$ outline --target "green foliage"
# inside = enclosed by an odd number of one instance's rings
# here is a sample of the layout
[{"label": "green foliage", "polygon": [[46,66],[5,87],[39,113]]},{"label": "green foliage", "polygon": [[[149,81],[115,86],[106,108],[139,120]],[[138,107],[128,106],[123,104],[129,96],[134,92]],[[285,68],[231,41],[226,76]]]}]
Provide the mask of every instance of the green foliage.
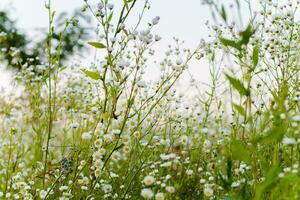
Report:
[{"label": "green foliage", "polygon": [[[250,23],[245,30],[239,33],[240,38],[235,40],[228,39],[221,37],[219,39],[222,45],[234,48],[239,51],[242,51],[242,47],[243,45],[247,45],[249,43],[250,37],[254,35],[255,31],[251,25]],[[221,12],[223,13],[223,11]],[[221,15],[223,16],[223,14]]]},{"label": "green foliage", "polygon": [[234,109],[240,114],[243,116],[244,116],[246,112],[245,111],[244,107],[240,105],[236,104],[233,104]]},{"label": "green foliage", "polygon": [[[299,57],[300,25],[291,11],[298,6],[292,3],[282,6],[277,2],[260,2],[262,11],[250,14],[248,26],[241,32],[244,23],[231,23],[238,16],[242,22],[241,9],[246,6],[243,1],[234,0],[232,7],[225,2],[210,0],[202,1],[210,7],[217,25],[212,27],[211,40],[203,41],[193,50],[182,46],[183,42],[176,38],[165,54],[157,46],[156,26],[159,16],[144,23],[143,16],[149,7],[149,1],[145,1],[142,7],[136,5],[137,0],[123,0],[120,8],[108,0],[100,0],[96,6],[86,0],[84,10],[89,10],[98,22],[96,42],[83,41],[84,32],[76,32],[79,21],[73,18],[66,21],[52,10],[50,0],[46,6],[49,17],[49,29],[40,42],[37,51],[31,51],[25,35],[9,30],[16,24],[8,18],[0,24],[5,33],[0,35],[0,42],[7,47],[18,41],[20,45],[17,50],[26,52],[24,61],[16,54],[11,54],[11,66],[25,65],[14,78],[21,87],[8,93],[4,91],[0,94],[0,199],[153,199],[157,200],[206,199],[246,200],[251,199],[283,200],[300,199],[300,147],[300,122]],[[206,60],[209,68],[210,82],[200,85],[193,79],[193,73],[189,73],[192,80],[187,91],[175,86],[194,57]],[[101,50],[101,54],[96,54],[90,65],[68,65],[64,60],[80,45],[93,47]],[[158,67],[160,76],[156,81],[144,79],[149,68]],[[128,26],[128,18],[134,12],[140,13],[134,25]],[[25,60],[34,53],[41,56],[41,60]],[[269,9],[277,12],[283,15],[269,14]],[[158,55],[164,57],[160,60],[150,60]],[[7,55],[3,53],[2,58],[9,62]],[[236,72],[229,75],[223,71]]]},{"label": "green foliage", "polygon": [[256,194],[255,199],[260,200],[258,199],[263,199],[263,195],[267,192],[271,190],[273,188],[278,184],[278,178],[279,180],[278,173],[280,172],[280,168],[277,166],[273,166],[267,171],[265,179],[259,186]]},{"label": "green foliage", "polygon": [[[47,40],[47,36],[46,31],[42,31],[40,39],[29,42],[30,38],[18,29],[15,22],[10,19],[8,12],[4,11],[0,11],[0,33],[4,33],[6,38],[1,40],[1,46],[2,50],[0,54],[3,60],[8,62],[8,67],[16,68],[20,70],[23,65],[28,62],[31,64],[36,65],[40,64],[46,60],[46,57],[44,51],[45,47],[45,43]],[[75,52],[80,50],[85,47],[84,43],[90,36],[90,28],[78,25],[78,19],[83,23],[90,24],[90,18],[82,14],[80,11],[76,10],[73,14],[74,18],[71,18],[67,23],[69,24],[67,29],[65,29],[67,18],[66,12],[61,14],[57,17],[55,26],[57,31],[52,34],[52,38],[57,44],[61,40],[60,36],[63,31],[64,38],[62,42],[60,58],[61,61],[67,61]],[[58,48],[58,46],[53,48]]]},{"label": "green foliage", "polygon": [[262,138],[258,138],[260,139],[258,141],[262,143],[267,143],[280,142],[282,139],[287,130],[286,127],[282,126],[274,126],[264,134]]},{"label": "green foliage", "polygon": [[253,25],[249,24],[244,31],[240,32],[239,34],[241,38],[240,39],[240,44],[243,45],[247,45],[249,43],[250,37],[254,35],[255,31],[252,26]]},{"label": "green foliage", "polygon": [[249,163],[250,161],[250,155],[247,149],[245,144],[241,141],[237,140],[233,140],[235,141],[232,141],[231,146],[231,151],[233,159],[240,160],[240,161],[244,161],[245,163]]},{"label": "green foliage", "polygon": [[253,68],[254,70],[256,68],[258,64],[259,58],[260,49],[258,45],[256,45],[253,50],[252,58]]},{"label": "green foliage", "polygon": [[226,11],[224,5],[222,5],[221,10],[221,15],[224,21],[226,22],[227,20],[227,16]]},{"label": "green foliage", "polygon": [[233,40],[222,38],[220,38],[220,42],[225,46],[227,46],[232,47],[240,51],[242,50],[240,42],[237,42]]},{"label": "green foliage", "polygon": [[100,74],[92,71],[86,70],[81,70],[86,76],[95,80],[100,80],[101,78]]},{"label": "green foliage", "polygon": [[105,48],[107,47],[103,44],[98,42],[88,42],[88,44],[96,48],[103,49],[101,48]]},{"label": "green foliage", "polygon": [[238,79],[231,76],[227,74],[225,74],[226,77],[229,81],[232,87],[237,90],[240,95],[243,96],[248,96],[250,95],[250,91],[247,89],[245,87],[241,80]]},{"label": "green foliage", "polygon": [[[12,66],[20,68],[19,63],[23,61],[23,60],[26,61],[31,58],[36,58],[34,57],[38,56],[34,51],[30,53],[30,52],[26,47],[29,43],[27,37],[22,33],[16,29],[16,26],[14,21],[9,18],[8,14],[4,11],[0,11],[0,33],[6,35],[2,37],[2,38],[0,42],[1,50],[0,56],[4,58],[3,59],[7,61],[9,66]],[[14,51],[15,53],[17,47],[18,59],[16,59],[13,53]]]}]

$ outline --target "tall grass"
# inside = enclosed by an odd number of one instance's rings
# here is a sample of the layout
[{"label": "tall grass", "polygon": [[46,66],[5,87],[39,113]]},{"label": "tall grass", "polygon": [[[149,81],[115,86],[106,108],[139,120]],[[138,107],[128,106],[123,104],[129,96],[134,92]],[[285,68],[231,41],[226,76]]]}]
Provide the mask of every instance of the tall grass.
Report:
[{"label": "tall grass", "polygon": [[[151,58],[156,54],[155,44],[161,40],[160,36],[154,34],[161,18],[155,17],[143,27],[144,14],[150,7],[151,2],[146,0],[141,10],[136,7],[137,0],[124,0],[119,11],[111,1],[101,0],[96,5],[86,0],[84,11],[92,14],[99,24],[97,38],[87,44],[100,54],[89,67],[77,66],[64,66],[60,60],[64,32],[71,25],[77,26],[77,19],[67,20],[64,31],[60,35],[59,47],[54,50],[51,39],[54,28],[55,14],[49,1],[46,5],[49,15],[49,30],[45,52],[48,56],[43,65],[33,65],[29,59],[16,76],[16,81],[23,90],[20,94],[4,94],[0,96],[0,199],[7,199],[205,199],[298,199],[300,178],[298,169],[300,156],[299,145],[300,118],[299,103],[300,96],[299,85],[299,24],[296,18],[299,2],[288,1],[283,4],[276,1],[261,1],[259,12],[253,10],[250,2],[233,1],[231,5],[214,1],[202,1],[212,11],[214,22],[206,24],[211,31],[210,39],[203,41],[193,49],[184,48],[183,42],[175,38],[160,62],[155,62],[160,69],[160,78],[156,81],[145,81],[145,69],[152,66]],[[189,62],[204,59],[208,61],[211,81],[205,87],[192,80],[190,87],[195,90],[195,94],[180,93],[176,85],[182,74],[189,73]],[[127,20],[134,10],[140,13],[135,25],[128,25]],[[242,19],[242,8],[245,4],[249,7],[250,19],[245,23]],[[238,16],[236,21],[233,16]],[[158,54],[163,55],[158,49]]]}]

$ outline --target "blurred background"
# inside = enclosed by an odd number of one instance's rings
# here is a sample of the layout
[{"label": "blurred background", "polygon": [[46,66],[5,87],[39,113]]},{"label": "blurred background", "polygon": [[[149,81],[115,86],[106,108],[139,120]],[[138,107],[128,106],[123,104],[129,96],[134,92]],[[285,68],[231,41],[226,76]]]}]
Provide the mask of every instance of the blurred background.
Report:
[{"label": "blurred background", "polygon": [[[163,38],[156,46],[156,55],[155,59],[159,60],[163,58],[164,52],[169,44],[173,44],[173,36],[185,41],[184,47],[193,49],[197,47],[201,39],[208,39],[209,31],[205,24],[208,20],[213,23],[210,10],[207,6],[203,6],[200,0],[190,0],[186,1],[180,0],[150,0],[151,8],[145,14],[143,21],[145,25],[155,16],[160,16],[161,20],[155,31]],[[40,47],[45,40],[48,22],[48,14],[45,8],[45,1],[41,0],[0,0],[0,9],[1,15],[0,28],[9,32],[14,31],[19,41],[10,41],[26,55],[23,56],[34,56],[43,54]],[[56,12],[56,21],[58,27],[62,26],[65,19],[75,16],[79,19],[79,28],[68,32],[70,38],[69,43],[65,45],[64,53],[66,54],[64,58],[68,64],[74,64],[87,65],[93,61],[93,54],[86,52],[93,51],[85,44],[89,41],[95,39],[95,33],[96,25],[95,20],[88,11],[84,13],[80,12],[85,4],[83,0],[52,0],[52,7]],[[10,88],[12,75],[16,69],[12,58],[7,57],[5,61],[1,61],[0,66],[0,87]],[[208,82],[209,72],[207,63],[203,62],[192,62],[189,70],[196,80],[200,82]],[[140,0],[133,14],[129,19],[128,24],[136,22],[138,15],[142,8],[144,0]],[[147,75],[149,79],[155,78],[158,72],[149,66]],[[189,74],[185,74],[181,81],[181,84],[187,84],[190,78]],[[247,18],[249,14],[247,5],[244,5],[243,17]],[[122,4],[122,0],[114,0],[116,10]],[[3,51],[4,44],[0,42],[0,47]],[[90,0],[89,3],[97,3],[97,1]],[[68,58],[72,56],[72,59]]]}]

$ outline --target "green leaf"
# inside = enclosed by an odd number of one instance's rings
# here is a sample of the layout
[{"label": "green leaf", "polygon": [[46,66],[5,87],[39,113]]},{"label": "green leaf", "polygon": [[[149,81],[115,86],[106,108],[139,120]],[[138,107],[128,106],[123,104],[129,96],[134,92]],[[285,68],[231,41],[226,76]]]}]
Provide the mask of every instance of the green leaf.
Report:
[{"label": "green leaf", "polygon": [[255,199],[258,200],[263,199],[262,197],[265,192],[269,191],[278,184],[278,178],[279,180],[278,174],[279,174],[281,170],[278,166],[274,165],[276,166],[271,167],[268,171],[265,177],[265,180],[257,187],[256,192]]},{"label": "green leaf", "polygon": [[250,38],[255,32],[255,31],[252,27],[250,23],[245,30],[241,32],[240,31],[241,40],[241,44],[247,45],[249,42]]},{"label": "green leaf", "polygon": [[232,183],[232,159],[231,157],[227,157],[227,165],[223,167],[226,167],[226,176],[223,176],[219,171],[218,176],[221,182],[222,186],[227,192],[230,191]]},{"label": "green leaf", "polygon": [[108,120],[110,118],[110,114],[106,112],[107,113],[103,113],[102,116],[102,117],[104,120]]},{"label": "green leaf", "polygon": [[86,70],[81,70],[86,76],[95,80],[100,80],[101,78],[100,74],[92,71]]},{"label": "green leaf", "polygon": [[255,69],[258,64],[259,57],[259,53],[260,49],[258,45],[254,47],[252,57],[253,68]]},{"label": "green leaf", "polygon": [[228,79],[230,83],[233,87],[233,88],[237,90],[241,96],[248,96],[250,95],[250,91],[244,87],[244,85],[241,80],[235,78],[227,74],[225,74],[226,78]]},{"label": "green leaf", "polygon": [[233,102],[233,106],[236,111],[238,111],[238,113],[242,114],[240,115],[245,115],[245,109],[241,106],[237,104],[234,104]]},{"label": "green leaf", "polygon": [[286,131],[286,127],[284,126],[275,126],[273,127],[267,131],[267,132],[263,137],[258,139],[259,142],[262,143],[266,143],[266,144],[274,142],[281,142],[284,135]]},{"label": "green leaf", "polygon": [[226,190],[224,191],[228,191],[229,187],[230,189],[231,184],[232,183],[230,183],[224,178],[220,172],[218,172],[218,179],[220,180],[221,184],[221,186]]},{"label": "green leaf", "polygon": [[4,35],[0,35],[0,42],[5,40],[6,38],[6,36]]},{"label": "green leaf", "polygon": [[53,20],[56,14],[56,11],[53,11],[51,15],[51,19]]},{"label": "green leaf", "polygon": [[226,22],[227,20],[227,16],[226,11],[224,5],[222,5],[221,10],[221,15],[224,21]]},{"label": "green leaf", "polygon": [[109,14],[111,15],[108,16],[108,20],[107,20],[109,24],[111,21],[113,16],[113,12]]},{"label": "green leaf", "polygon": [[88,42],[88,44],[94,47],[102,49],[100,48],[105,48],[107,47],[103,44],[98,42]]},{"label": "green leaf", "polygon": [[129,10],[129,8],[127,0],[124,0],[124,5],[127,11]]},{"label": "green leaf", "polygon": [[225,46],[229,46],[234,48],[240,51],[242,48],[241,49],[241,45],[240,43],[233,40],[228,39],[224,38],[219,38],[220,42]]},{"label": "green leaf", "polygon": [[236,140],[231,143],[231,150],[233,159],[240,160],[240,161],[244,161],[245,163],[249,163],[250,161],[250,155],[247,149],[245,144],[238,140]]}]

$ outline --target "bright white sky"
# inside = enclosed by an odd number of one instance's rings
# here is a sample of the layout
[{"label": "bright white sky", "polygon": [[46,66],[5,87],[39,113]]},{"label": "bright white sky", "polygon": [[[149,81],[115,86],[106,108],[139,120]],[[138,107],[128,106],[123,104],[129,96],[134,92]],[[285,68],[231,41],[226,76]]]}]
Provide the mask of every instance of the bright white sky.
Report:
[{"label": "bright white sky", "polygon": [[[146,13],[145,18],[146,21],[150,21],[154,16],[160,16],[161,20],[157,28],[156,32],[160,34],[163,39],[159,46],[158,50],[163,49],[172,42],[173,35],[174,36],[186,41],[186,46],[192,48],[196,47],[201,38],[206,38],[208,34],[208,30],[204,24],[207,20],[211,20],[211,16],[208,7],[200,5],[202,0],[150,0],[151,5],[151,9]],[[34,35],[34,30],[37,28],[46,27],[48,19],[47,12],[44,7],[45,1],[43,0],[0,0],[0,9],[4,9],[9,10],[11,16],[17,20],[17,25],[30,35]],[[84,4],[83,0],[52,0],[53,9],[59,13],[65,11],[70,12],[79,7],[83,6]],[[208,81],[208,67],[200,63],[193,65],[191,70],[197,79],[201,81]],[[8,81],[7,78],[0,78],[0,87],[4,85],[8,85]],[[116,6],[120,5],[121,0],[114,0]],[[136,10],[140,10],[142,6],[140,2]],[[136,20],[133,16],[130,20]],[[89,0],[93,3],[98,1]],[[139,1],[144,3],[144,0]]]},{"label": "bright white sky", "polygon": [[[180,0],[150,0],[151,4],[151,10],[146,14],[145,19],[150,19],[155,16],[161,16],[161,22],[159,26],[159,32],[164,38],[168,40],[175,36],[184,39],[191,44],[195,44],[195,40],[199,42],[199,39],[207,34],[205,30],[204,22],[210,18],[210,14],[208,11],[207,7],[201,6],[201,0],[190,0],[186,1]],[[24,28],[28,33],[35,28],[47,26],[47,12],[44,7],[45,0],[0,0],[0,8],[6,8],[10,10],[10,15],[17,19],[18,19],[18,26]],[[71,12],[76,8],[82,7],[84,4],[83,0],[52,0],[53,10],[55,10],[59,13],[63,11]],[[139,3],[136,10],[140,10],[142,5],[143,4]],[[120,4],[121,0],[114,0],[116,5]],[[137,2],[144,2],[144,0],[140,0]],[[92,2],[98,2],[96,1],[89,0]],[[188,2],[190,3],[183,3]]]}]

